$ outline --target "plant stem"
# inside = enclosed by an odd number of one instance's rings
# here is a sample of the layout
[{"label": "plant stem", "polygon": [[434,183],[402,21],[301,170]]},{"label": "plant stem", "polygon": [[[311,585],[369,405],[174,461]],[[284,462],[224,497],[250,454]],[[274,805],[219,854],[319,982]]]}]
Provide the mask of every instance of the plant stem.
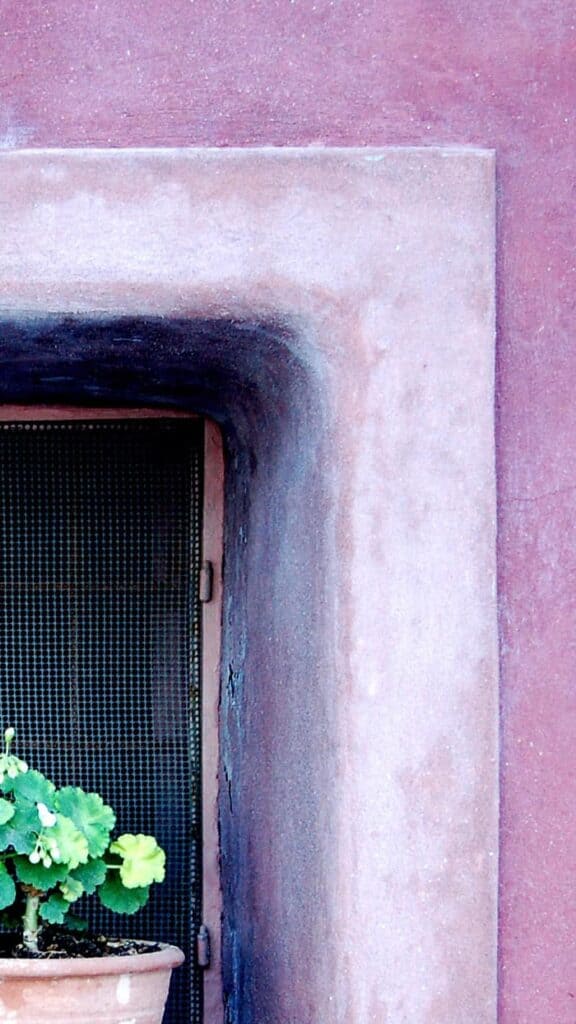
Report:
[{"label": "plant stem", "polygon": [[23,941],[26,948],[33,952],[38,952],[38,938],[39,924],[38,920],[39,900],[39,896],[28,893],[26,895],[26,905],[23,920],[24,927],[23,936]]}]

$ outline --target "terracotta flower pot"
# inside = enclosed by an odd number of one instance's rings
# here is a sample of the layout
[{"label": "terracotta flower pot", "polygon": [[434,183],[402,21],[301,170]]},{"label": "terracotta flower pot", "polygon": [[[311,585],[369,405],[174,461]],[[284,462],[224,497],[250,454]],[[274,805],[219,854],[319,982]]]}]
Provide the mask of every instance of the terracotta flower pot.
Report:
[{"label": "terracotta flower pot", "polygon": [[178,948],[164,944],[159,951],[131,956],[48,960],[0,959],[0,1021],[12,1024],[128,1024],[161,1024],[170,981],[171,970],[183,961],[184,955]]}]

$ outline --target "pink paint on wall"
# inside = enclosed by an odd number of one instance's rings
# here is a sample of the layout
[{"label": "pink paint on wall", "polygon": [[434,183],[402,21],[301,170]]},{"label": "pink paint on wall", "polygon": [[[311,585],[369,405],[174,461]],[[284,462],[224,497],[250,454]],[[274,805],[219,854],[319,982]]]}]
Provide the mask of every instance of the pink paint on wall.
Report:
[{"label": "pink paint on wall", "polygon": [[240,0],[233,4],[217,0],[65,0],[0,6],[0,132],[6,145],[69,146],[308,144],[472,144],[496,148],[500,183],[499,250],[498,466],[500,493],[500,568],[503,687],[502,951],[501,1024],[572,1023],[576,1016],[573,970],[576,921],[576,830],[573,826],[576,780],[573,737],[576,724],[574,610],[576,575],[576,362],[572,343],[576,270],[574,200],[576,19],[572,5],[551,0],[520,0],[508,5],[489,0],[470,5],[460,0]]}]

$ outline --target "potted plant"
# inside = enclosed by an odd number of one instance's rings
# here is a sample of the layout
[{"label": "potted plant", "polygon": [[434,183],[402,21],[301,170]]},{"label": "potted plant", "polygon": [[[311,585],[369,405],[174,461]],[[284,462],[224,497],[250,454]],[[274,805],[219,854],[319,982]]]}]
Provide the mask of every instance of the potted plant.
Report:
[{"label": "potted plant", "polygon": [[56,787],[50,780],[10,752],[15,730],[8,728],[4,734],[5,746],[0,755],[0,910],[6,926],[20,925],[15,936],[4,935],[0,951],[0,1020],[20,1024],[161,1024],[172,968],[182,962],[183,954],[174,946],[98,938],[84,939],[82,925],[73,913],[74,904],[84,894],[95,895],[107,909],[123,914],[132,914],[147,902],[151,884],[164,880],[165,855],[153,836],[125,834],[111,838],[116,822],[114,811],[95,793],[87,793],[77,786]]}]

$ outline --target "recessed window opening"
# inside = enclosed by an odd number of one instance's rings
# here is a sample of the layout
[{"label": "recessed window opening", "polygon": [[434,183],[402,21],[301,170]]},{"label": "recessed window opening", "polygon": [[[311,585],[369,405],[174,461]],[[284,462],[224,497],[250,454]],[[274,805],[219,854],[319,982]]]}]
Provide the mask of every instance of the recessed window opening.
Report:
[{"label": "recessed window opening", "polygon": [[201,750],[201,607],[199,601],[202,526],[203,422],[193,418],[136,419],[12,422],[0,424],[0,672],[0,723],[15,726],[21,751],[60,785],[72,782],[97,791],[117,810],[122,831],[153,832],[167,851],[167,880],[136,918],[111,915],[91,902],[77,911],[93,928],[111,935],[134,935],[177,943],[187,954],[186,966],[174,974],[166,1024],[200,1024],[202,1012],[201,982],[192,949],[202,914]]},{"label": "recessed window opening", "polygon": [[[250,1015],[259,1020],[288,1011],[272,981],[280,948],[292,948],[296,928],[304,930],[310,948],[322,950],[323,961],[330,962],[330,933],[325,865],[331,857],[320,821],[330,819],[334,773],[333,700],[308,681],[325,677],[320,669],[328,655],[322,638],[327,607],[322,596],[330,574],[312,567],[327,566],[324,535],[313,512],[328,502],[323,471],[327,413],[320,385],[321,369],[302,334],[283,320],[140,317],[79,317],[51,314],[44,317],[13,316],[4,323],[0,420],[29,420],[86,419],[205,416],[202,559],[213,562],[213,600],[202,603],[202,729],[203,922],[210,931],[210,966],[201,973],[204,1024],[220,1024]],[[313,991],[319,969],[317,957],[297,957],[300,990]],[[303,771],[307,778],[306,801],[286,799],[288,791],[299,792]],[[226,539],[226,594],[223,602],[223,535]],[[141,917],[128,920],[136,936]],[[293,854],[286,858],[284,844],[294,842]],[[161,901],[163,885],[154,896]]]}]

